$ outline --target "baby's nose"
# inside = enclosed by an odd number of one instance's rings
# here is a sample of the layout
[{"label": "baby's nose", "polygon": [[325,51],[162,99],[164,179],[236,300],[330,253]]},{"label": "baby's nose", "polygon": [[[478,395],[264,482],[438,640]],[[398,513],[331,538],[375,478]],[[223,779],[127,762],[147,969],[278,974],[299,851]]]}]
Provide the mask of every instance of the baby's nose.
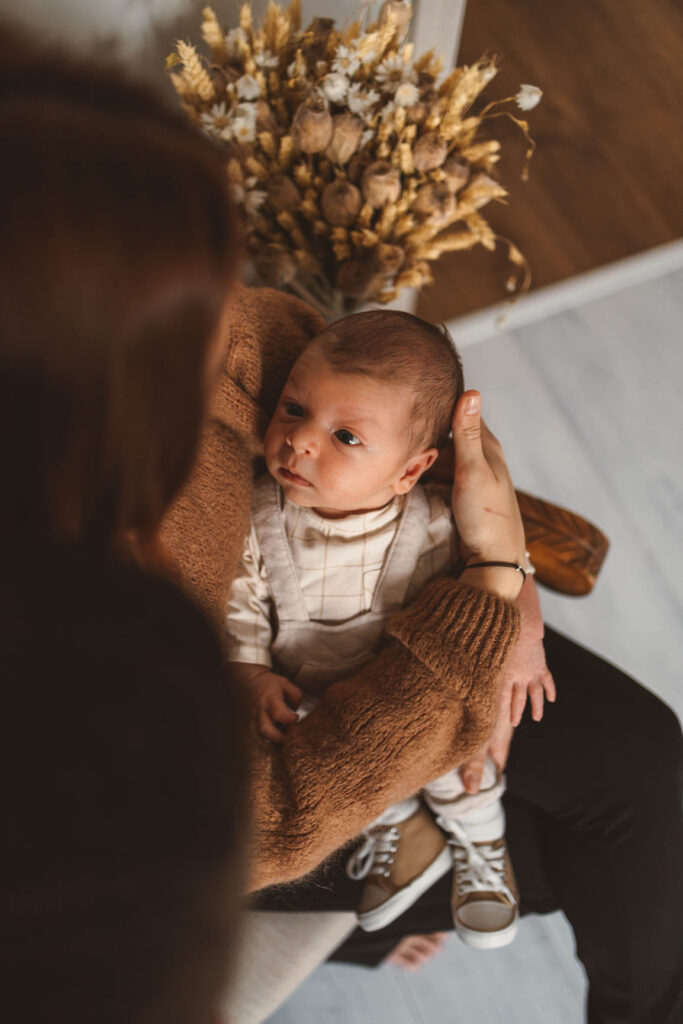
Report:
[{"label": "baby's nose", "polygon": [[316,439],[312,430],[302,424],[298,429],[290,431],[286,439],[288,445],[293,449],[296,454],[315,457],[319,454],[320,448],[319,442]]}]

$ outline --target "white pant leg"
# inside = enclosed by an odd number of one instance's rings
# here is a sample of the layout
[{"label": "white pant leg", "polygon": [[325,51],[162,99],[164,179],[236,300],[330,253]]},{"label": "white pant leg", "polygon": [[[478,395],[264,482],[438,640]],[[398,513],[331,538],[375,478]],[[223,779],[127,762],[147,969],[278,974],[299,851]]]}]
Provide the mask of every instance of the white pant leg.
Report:
[{"label": "white pant leg", "polygon": [[355,912],[286,912],[250,911],[246,915],[236,961],[226,995],[220,1008],[220,1018],[223,1024],[262,1024],[294,991],[348,936],[358,926]]}]

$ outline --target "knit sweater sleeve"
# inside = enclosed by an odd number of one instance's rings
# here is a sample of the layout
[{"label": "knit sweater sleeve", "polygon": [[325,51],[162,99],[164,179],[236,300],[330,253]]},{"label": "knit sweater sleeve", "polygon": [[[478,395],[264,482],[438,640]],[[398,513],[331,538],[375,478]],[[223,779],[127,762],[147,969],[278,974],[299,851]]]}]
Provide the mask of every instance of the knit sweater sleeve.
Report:
[{"label": "knit sweater sleeve", "polygon": [[[250,775],[252,819],[251,889],[303,876],[380,813],[390,803],[409,794],[463,760],[486,739],[493,725],[501,665],[518,631],[518,612],[511,604],[455,580],[445,577],[428,584],[413,604],[389,622],[387,640],[378,655],[355,676],[331,685],[314,711],[276,746],[254,739]],[[220,627],[248,527],[253,453],[291,365],[306,341],[322,328],[322,320],[300,301],[272,290],[237,290],[227,331],[225,364],[194,472],[164,523],[162,537],[186,585]]]},{"label": "knit sweater sleeve", "polygon": [[518,632],[520,615],[512,604],[453,579],[442,578],[427,585],[416,601],[392,620],[388,628],[390,639],[375,658],[353,677],[333,684],[312,713],[288,732],[278,749],[260,743],[254,747],[251,768],[251,795],[253,814],[253,851],[250,880],[252,890],[307,874],[391,804],[419,790],[425,783],[461,763],[488,738],[495,719],[500,671]]}]

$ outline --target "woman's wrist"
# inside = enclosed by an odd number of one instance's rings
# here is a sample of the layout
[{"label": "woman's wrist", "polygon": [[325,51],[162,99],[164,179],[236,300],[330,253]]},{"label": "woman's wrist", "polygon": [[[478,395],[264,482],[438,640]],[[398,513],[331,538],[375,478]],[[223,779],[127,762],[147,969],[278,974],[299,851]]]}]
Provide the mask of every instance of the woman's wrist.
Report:
[{"label": "woman's wrist", "polygon": [[[466,563],[461,573],[461,579],[469,585],[476,587],[509,601],[515,601],[519,595],[524,581],[523,573],[516,569],[506,566],[469,567]],[[489,561],[486,559],[472,558],[467,561]],[[508,561],[505,559],[491,559],[491,561]],[[524,568],[526,563],[514,562]]]}]

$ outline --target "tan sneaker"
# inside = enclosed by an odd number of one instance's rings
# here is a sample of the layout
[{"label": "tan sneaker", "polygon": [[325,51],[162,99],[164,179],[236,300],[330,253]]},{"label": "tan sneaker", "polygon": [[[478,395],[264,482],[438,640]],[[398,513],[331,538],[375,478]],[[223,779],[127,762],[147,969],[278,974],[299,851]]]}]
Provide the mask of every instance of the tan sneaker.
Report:
[{"label": "tan sneaker", "polygon": [[517,930],[518,908],[518,892],[504,837],[487,842],[473,842],[461,822],[448,821],[449,843],[452,847],[454,872],[452,895],[452,910],[456,931],[466,944],[481,949],[499,948],[512,942]]},{"label": "tan sneaker", "polygon": [[451,868],[452,858],[444,835],[421,805],[409,818],[397,823],[371,826],[365,833],[365,841],[352,855],[347,865],[347,873],[353,879],[367,878],[358,909],[359,926],[366,931],[374,931],[386,926],[398,917],[444,874]]}]

